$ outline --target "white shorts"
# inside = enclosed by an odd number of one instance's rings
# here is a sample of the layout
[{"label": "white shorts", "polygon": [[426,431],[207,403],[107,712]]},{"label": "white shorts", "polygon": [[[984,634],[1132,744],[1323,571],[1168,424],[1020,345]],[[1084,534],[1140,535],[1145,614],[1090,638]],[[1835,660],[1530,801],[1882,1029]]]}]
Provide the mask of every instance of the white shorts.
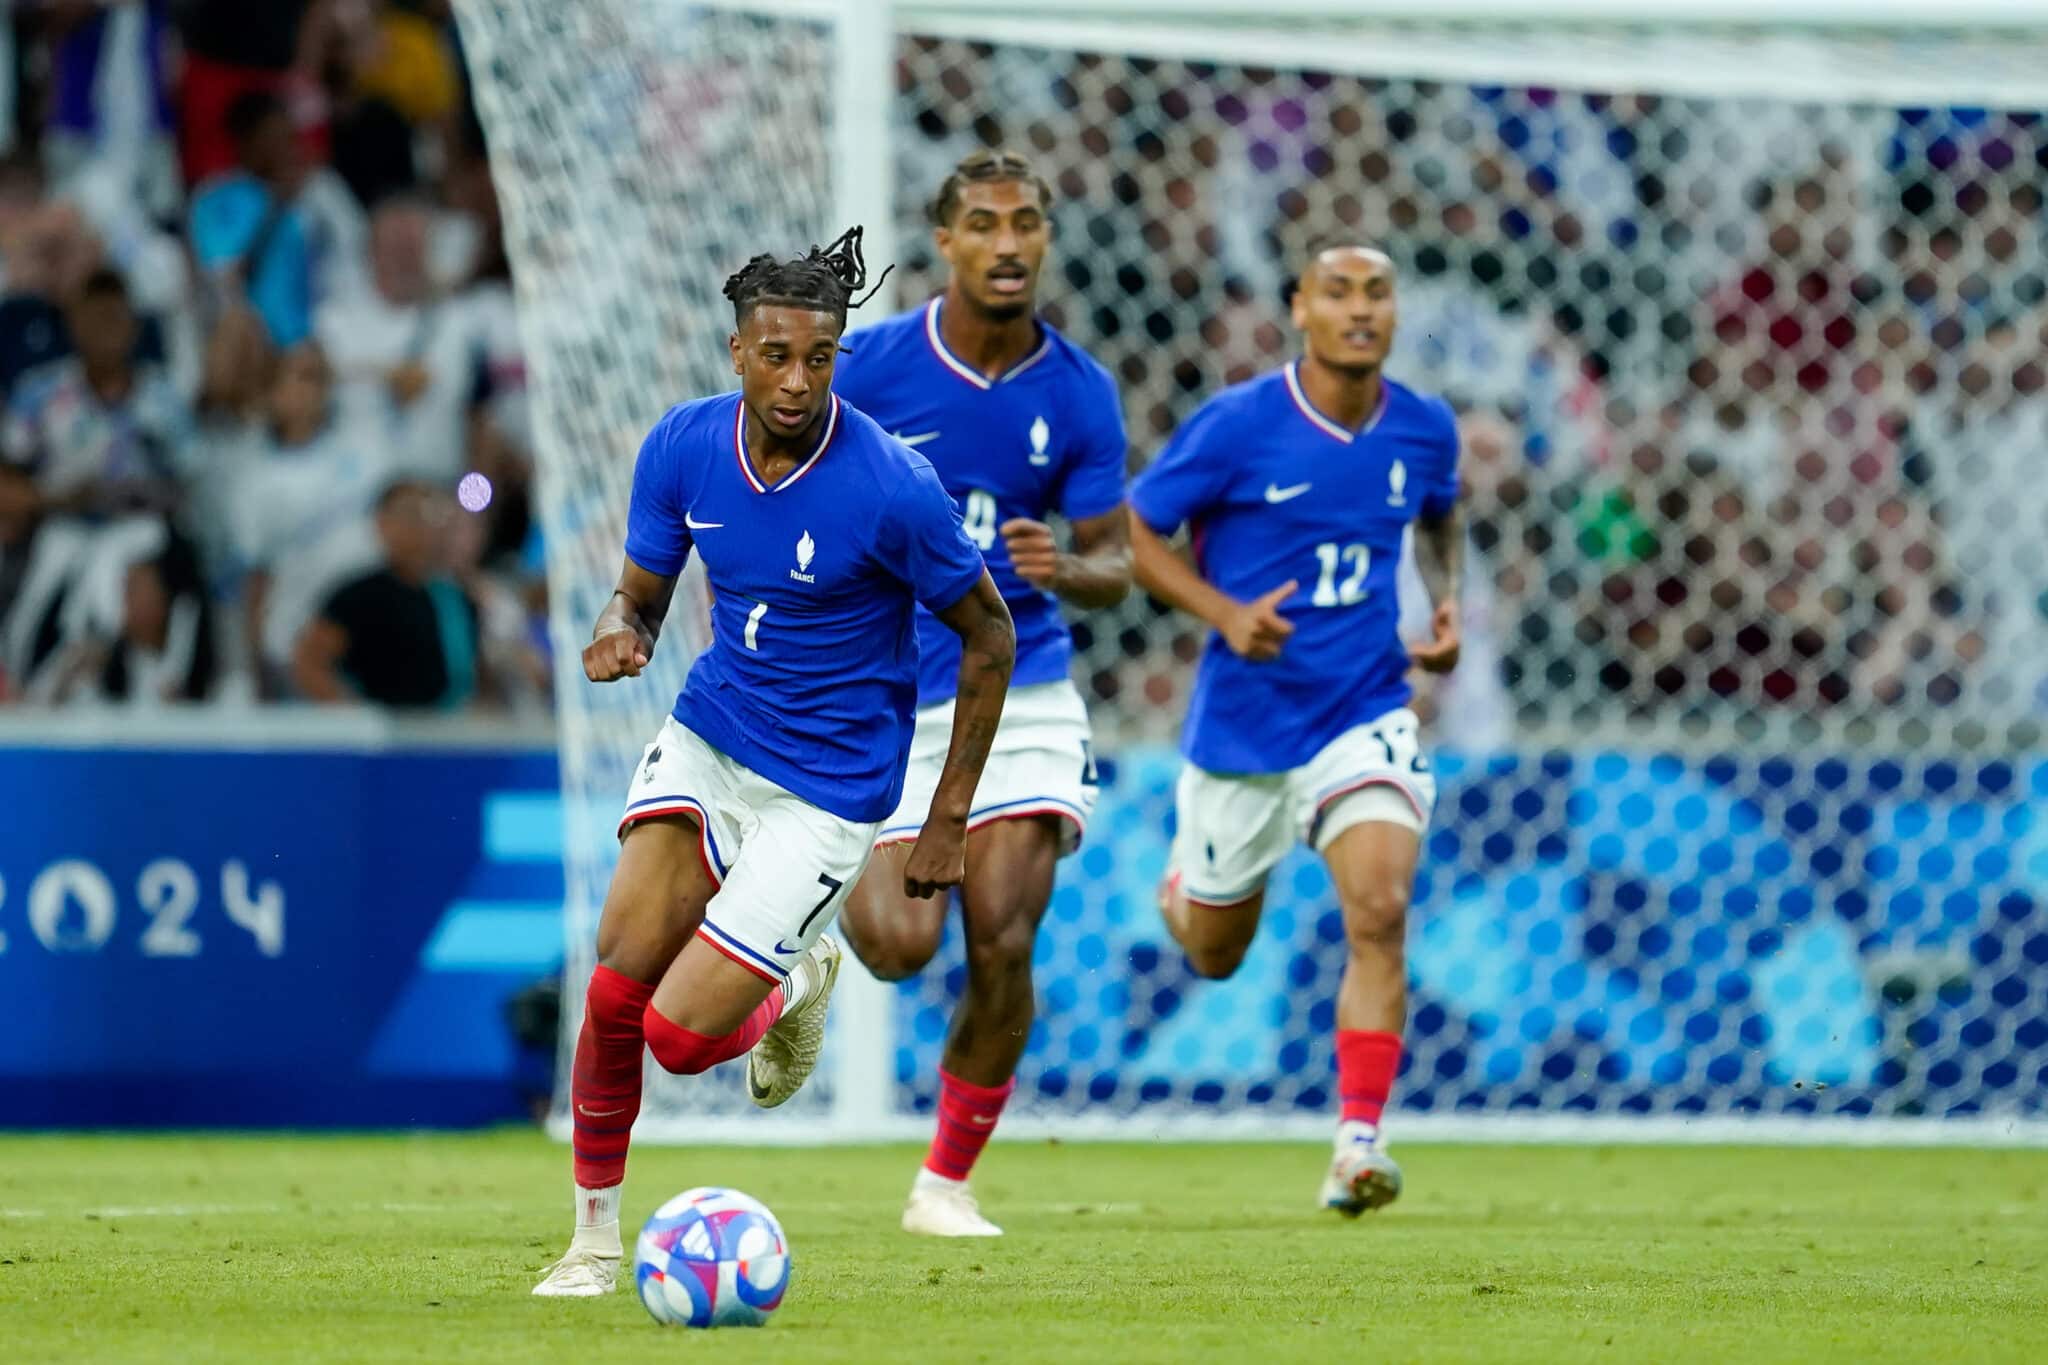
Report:
[{"label": "white shorts", "polygon": [[657,816],[692,815],[700,825],[700,851],[707,874],[717,887],[698,934],[714,948],[762,978],[778,984],[831,923],[868,862],[878,824],[850,821],[825,811],[729,758],[670,716],[642,756],[618,830],[621,839],[635,822]]},{"label": "white shorts", "polygon": [[1418,720],[1406,707],[1340,734],[1306,763],[1281,774],[1217,775],[1190,765],[1183,769],[1176,792],[1177,828],[1171,865],[1182,877],[1182,892],[1189,900],[1216,905],[1235,904],[1258,891],[1271,870],[1297,841],[1322,852],[1344,831],[1363,822],[1384,821],[1421,833],[1428,823],[1436,795],[1434,777],[1419,749]]},{"label": "white shorts", "polygon": [[[1000,820],[1043,815],[1059,816],[1062,827],[1061,856],[1078,849],[1099,790],[1085,703],[1072,683],[1064,680],[1010,690],[970,811],[969,830]],[[902,800],[876,836],[878,845],[914,840],[922,830],[950,745],[955,703],[949,701],[918,711]]]}]

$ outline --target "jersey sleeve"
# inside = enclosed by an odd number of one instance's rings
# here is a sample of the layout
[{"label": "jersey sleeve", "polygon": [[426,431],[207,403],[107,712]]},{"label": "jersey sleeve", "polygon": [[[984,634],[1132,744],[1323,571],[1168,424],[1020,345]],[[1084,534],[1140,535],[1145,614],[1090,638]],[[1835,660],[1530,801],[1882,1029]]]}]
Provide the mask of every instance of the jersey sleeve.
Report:
[{"label": "jersey sleeve", "polygon": [[1421,517],[1434,521],[1449,515],[1457,502],[1459,491],[1458,465],[1461,447],[1461,440],[1455,415],[1447,403],[1438,398],[1431,405],[1441,427],[1419,503]]},{"label": "jersey sleeve", "polygon": [[1168,537],[1222,497],[1227,466],[1228,423],[1224,411],[1212,403],[1179,428],[1157,458],[1132,484],[1129,497],[1133,511],[1155,532]]},{"label": "jersey sleeve", "polygon": [[882,516],[876,540],[876,555],[886,571],[908,586],[916,600],[936,613],[959,602],[974,586],[985,570],[981,553],[965,533],[953,501],[929,463],[919,460],[898,486]]},{"label": "jersey sleeve", "polygon": [[626,556],[639,567],[663,577],[678,574],[687,562],[693,541],[686,524],[688,508],[681,503],[679,486],[683,455],[675,410],[669,413],[648,433],[637,458],[629,504],[625,548]]},{"label": "jersey sleeve", "polygon": [[1061,488],[1060,512],[1071,521],[1109,514],[1123,502],[1128,442],[1115,385],[1104,376],[1099,378],[1100,389],[1089,409],[1092,419],[1083,436],[1081,446]]}]

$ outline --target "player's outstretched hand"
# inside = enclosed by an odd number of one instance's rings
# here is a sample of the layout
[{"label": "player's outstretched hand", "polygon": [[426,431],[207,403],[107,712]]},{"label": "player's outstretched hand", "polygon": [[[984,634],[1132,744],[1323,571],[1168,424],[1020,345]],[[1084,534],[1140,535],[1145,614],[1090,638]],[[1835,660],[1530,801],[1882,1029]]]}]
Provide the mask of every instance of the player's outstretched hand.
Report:
[{"label": "player's outstretched hand", "polygon": [[639,633],[629,628],[616,628],[598,636],[585,646],[582,657],[587,679],[594,682],[608,682],[623,677],[637,677],[649,661],[649,647]]},{"label": "player's outstretched hand", "polygon": [[1295,627],[1280,614],[1278,605],[1298,588],[1297,580],[1290,580],[1254,600],[1238,604],[1222,624],[1221,631],[1229,647],[1239,656],[1256,661],[1266,661],[1276,658]]},{"label": "player's outstretched hand", "polygon": [[962,883],[965,876],[964,857],[965,823],[928,820],[916,841],[904,866],[904,885],[907,896],[921,899],[942,895],[949,889]]},{"label": "player's outstretched hand", "polygon": [[1452,672],[1459,659],[1461,646],[1460,617],[1456,603],[1447,601],[1437,607],[1431,619],[1435,638],[1425,643],[1410,645],[1410,661],[1425,672],[1441,674]]},{"label": "player's outstretched hand", "polygon": [[1045,523],[1026,518],[1011,518],[999,527],[1013,566],[1018,575],[1036,587],[1052,590],[1056,573],[1059,553],[1051,528]]}]

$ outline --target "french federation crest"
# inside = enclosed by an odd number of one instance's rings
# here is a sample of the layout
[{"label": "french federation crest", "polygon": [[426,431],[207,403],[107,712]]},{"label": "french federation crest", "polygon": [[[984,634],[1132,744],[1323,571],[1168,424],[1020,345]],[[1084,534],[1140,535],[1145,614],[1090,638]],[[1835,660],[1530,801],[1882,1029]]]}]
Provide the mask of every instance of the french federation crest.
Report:
[{"label": "french federation crest", "polygon": [[1387,500],[1389,506],[1404,506],[1406,501],[1405,497],[1406,471],[1404,462],[1397,458],[1392,462],[1388,474],[1388,482],[1389,492]]}]

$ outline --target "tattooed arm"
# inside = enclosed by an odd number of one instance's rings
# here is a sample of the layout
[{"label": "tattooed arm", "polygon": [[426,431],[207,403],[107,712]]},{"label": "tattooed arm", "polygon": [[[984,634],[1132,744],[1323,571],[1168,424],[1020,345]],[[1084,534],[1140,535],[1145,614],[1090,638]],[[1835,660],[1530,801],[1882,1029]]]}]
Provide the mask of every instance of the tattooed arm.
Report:
[{"label": "tattooed arm", "polygon": [[1433,606],[1432,623],[1434,638],[1427,643],[1410,646],[1411,661],[1428,673],[1449,673],[1458,661],[1461,644],[1459,608],[1465,541],[1463,510],[1455,504],[1440,518],[1421,518],[1415,524],[1414,548],[1416,566]]},{"label": "tattooed arm", "polygon": [[1001,716],[1014,660],[1015,638],[1009,611],[985,570],[973,589],[952,606],[936,614],[961,638],[963,644],[950,746],[926,822],[905,867],[905,892],[919,898],[941,894],[964,879],[964,848],[967,816]]}]

